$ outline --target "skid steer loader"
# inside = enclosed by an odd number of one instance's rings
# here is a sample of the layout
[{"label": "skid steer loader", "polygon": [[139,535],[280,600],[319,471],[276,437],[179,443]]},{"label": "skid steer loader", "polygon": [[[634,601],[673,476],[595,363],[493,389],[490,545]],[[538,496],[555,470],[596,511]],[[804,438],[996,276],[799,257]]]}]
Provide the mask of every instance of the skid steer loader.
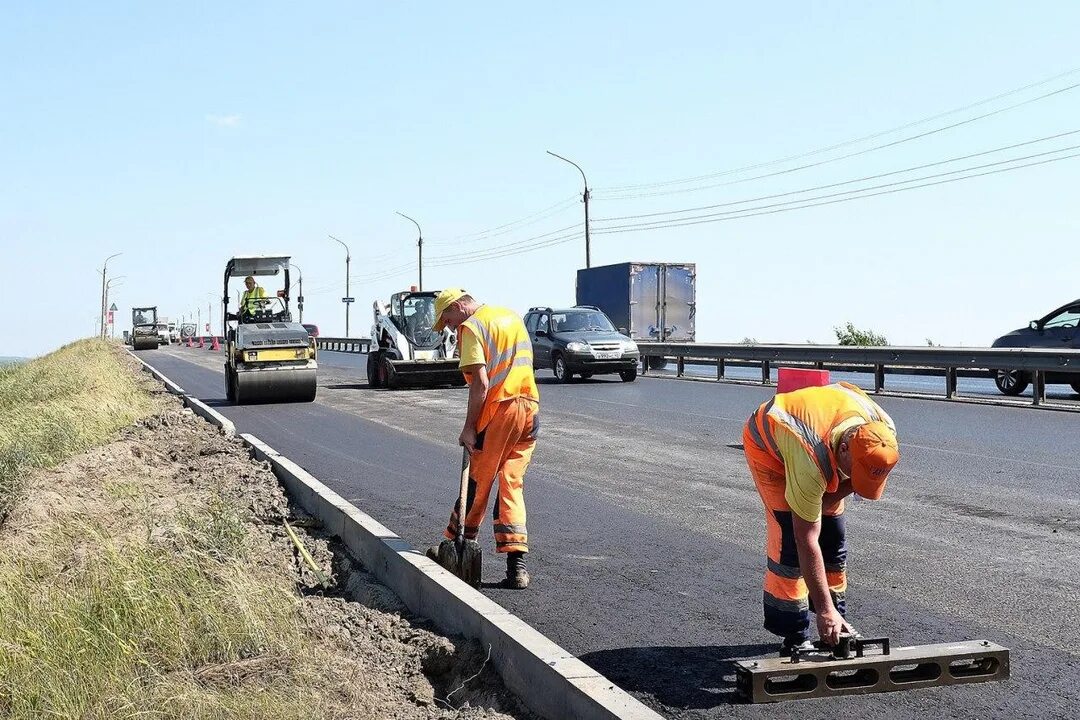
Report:
[{"label": "skid steer loader", "polygon": [[367,378],[370,387],[393,389],[408,386],[420,387],[457,386],[464,385],[464,378],[458,367],[456,356],[456,337],[449,329],[439,332],[432,329],[435,321],[434,304],[438,291],[411,291],[395,293],[387,306],[378,300],[373,303],[374,323],[370,334],[371,348],[367,358]]}]

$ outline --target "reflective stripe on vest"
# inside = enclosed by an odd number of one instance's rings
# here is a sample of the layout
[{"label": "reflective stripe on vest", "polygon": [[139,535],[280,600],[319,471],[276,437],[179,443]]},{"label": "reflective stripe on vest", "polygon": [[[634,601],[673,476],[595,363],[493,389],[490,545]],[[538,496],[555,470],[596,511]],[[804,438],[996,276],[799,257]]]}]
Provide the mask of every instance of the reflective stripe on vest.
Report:
[{"label": "reflective stripe on vest", "polygon": [[767,414],[781,422],[790,429],[794,431],[811,452],[826,484],[830,483],[835,474],[835,468],[827,442],[823,439],[810,427],[797,417],[780,408],[772,407]]}]

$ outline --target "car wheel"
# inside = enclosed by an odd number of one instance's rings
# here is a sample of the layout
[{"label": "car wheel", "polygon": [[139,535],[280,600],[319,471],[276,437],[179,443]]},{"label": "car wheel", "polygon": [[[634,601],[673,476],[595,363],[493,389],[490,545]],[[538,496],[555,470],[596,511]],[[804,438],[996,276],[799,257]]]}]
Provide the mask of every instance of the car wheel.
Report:
[{"label": "car wheel", "polygon": [[1024,372],[1017,370],[995,370],[994,380],[997,387],[1002,394],[1009,396],[1017,396],[1024,392],[1030,384],[1030,379]]},{"label": "car wheel", "polygon": [[650,370],[662,370],[666,368],[668,364],[668,360],[664,357],[648,356],[645,359],[646,366]]},{"label": "car wheel", "polygon": [[567,383],[572,380],[573,374],[568,368],[565,358],[560,354],[556,354],[553,361],[553,371],[556,379],[562,383]]},{"label": "car wheel", "polygon": [[620,371],[619,375],[623,382],[632,382],[636,379],[637,375],[637,369],[635,368],[633,369]]}]

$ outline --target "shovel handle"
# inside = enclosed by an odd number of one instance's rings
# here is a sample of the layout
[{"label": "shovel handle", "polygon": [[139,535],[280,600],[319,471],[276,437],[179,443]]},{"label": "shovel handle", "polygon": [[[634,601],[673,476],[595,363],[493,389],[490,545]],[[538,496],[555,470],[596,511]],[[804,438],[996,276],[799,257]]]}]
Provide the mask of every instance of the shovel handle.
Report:
[{"label": "shovel handle", "polygon": [[467,449],[463,447],[459,495],[458,513],[459,515],[458,522],[457,541],[460,546],[464,541],[464,532],[467,500],[468,482],[470,467],[470,455]]}]

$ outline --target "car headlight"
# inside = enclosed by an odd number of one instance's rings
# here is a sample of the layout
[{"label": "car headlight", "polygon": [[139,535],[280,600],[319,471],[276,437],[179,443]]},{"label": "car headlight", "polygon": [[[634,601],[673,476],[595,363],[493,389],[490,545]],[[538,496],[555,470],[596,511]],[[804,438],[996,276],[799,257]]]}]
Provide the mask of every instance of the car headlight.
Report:
[{"label": "car headlight", "polygon": [[640,351],[635,341],[629,340],[623,340],[622,343],[622,350],[625,352],[629,352],[636,353]]},{"label": "car headlight", "polygon": [[576,341],[567,344],[567,351],[574,353],[581,353],[589,351],[589,346],[587,343]]}]

